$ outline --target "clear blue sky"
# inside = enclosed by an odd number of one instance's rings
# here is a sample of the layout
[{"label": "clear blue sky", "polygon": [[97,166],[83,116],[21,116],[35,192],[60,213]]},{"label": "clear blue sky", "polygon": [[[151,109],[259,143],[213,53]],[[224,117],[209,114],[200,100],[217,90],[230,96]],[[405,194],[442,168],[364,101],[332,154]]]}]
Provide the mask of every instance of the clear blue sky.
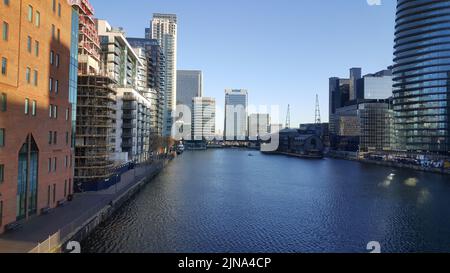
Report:
[{"label": "clear blue sky", "polygon": [[[363,74],[382,70],[392,63],[395,8],[396,0],[382,0],[381,6],[369,6],[366,0],[232,0],[222,1],[200,0],[138,0],[118,1],[90,0],[96,11],[96,17],[108,20],[112,25],[124,27],[128,37],[143,37],[153,13],[176,13],[179,19],[178,58],[178,69],[200,69],[204,72],[205,95],[214,97],[223,109],[225,88],[244,88],[249,90],[249,103],[255,105],[281,105],[280,120],[284,123],[287,105],[291,103],[291,120],[293,127],[301,122],[314,122],[315,96],[317,92],[320,96],[322,119],[328,121],[328,78],[332,76],[347,77],[349,67],[363,67]],[[222,128],[223,122],[217,122]]]}]

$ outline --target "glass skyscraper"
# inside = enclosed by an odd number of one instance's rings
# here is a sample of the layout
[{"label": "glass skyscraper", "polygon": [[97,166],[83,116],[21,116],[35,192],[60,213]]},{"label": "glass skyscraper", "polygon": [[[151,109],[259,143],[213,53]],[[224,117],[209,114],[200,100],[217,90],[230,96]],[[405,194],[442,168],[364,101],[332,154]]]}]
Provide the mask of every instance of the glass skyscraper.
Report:
[{"label": "glass skyscraper", "polygon": [[398,0],[397,5],[395,40],[395,55],[393,72],[394,78],[394,95],[395,125],[397,136],[398,149],[416,152],[429,152],[443,154],[449,154],[450,146],[449,133],[450,61],[450,1],[422,0]]}]

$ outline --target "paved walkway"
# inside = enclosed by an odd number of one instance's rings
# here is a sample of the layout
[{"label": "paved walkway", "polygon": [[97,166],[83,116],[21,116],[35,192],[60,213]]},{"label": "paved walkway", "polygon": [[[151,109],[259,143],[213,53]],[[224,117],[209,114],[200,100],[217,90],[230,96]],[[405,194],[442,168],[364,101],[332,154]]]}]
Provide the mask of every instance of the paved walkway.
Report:
[{"label": "paved walkway", "polygon": [[16,231],[0,235],[0,253],[27,253],[37,246],[37,244],[43,242],[58,231],[71,229],[83,223],[93,216],[99,211],[140,181],[145,178],[153,174],[163,164],[163,160],[150,165],[140,166],[123,174],[120,183],[106,190],[99,192],[76,194],[73,202],[68,202],[66,206],[52,210],[48,215],[36,216],[25,223],[22,228]]}]

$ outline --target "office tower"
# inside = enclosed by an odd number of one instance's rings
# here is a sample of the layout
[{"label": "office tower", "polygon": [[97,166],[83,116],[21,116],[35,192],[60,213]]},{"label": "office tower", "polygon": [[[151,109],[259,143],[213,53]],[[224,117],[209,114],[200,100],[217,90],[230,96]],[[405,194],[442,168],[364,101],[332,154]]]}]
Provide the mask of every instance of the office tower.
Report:
[{"label": "office tower", "polygon": [[192,109],[193,98],[198,97],[203,97],[203,80],[202,71],[194,70],[177,70],[177,104],[186,106]]},{"label": "office tower", "polygon": [[23,221],[40,214],[63,203],[72,192],[73,170],[71,140],[72,125],[70,93],[76,91],[69,85],[76,81],[76,74],[70,73],[73,63],[70,52],[72,39],[76,39],[78,26],[72,27],[73,8],[65,1],[54,2],[50,1],[28,0],[30,1],[1,1],[0,6],[2,35],[0,39],[0,58],[1,62],[0,75],[0,233],[18,221]]},{"label": "office tower", "polygon": [[143,92],[144,97],[150,100],[152,105],[151,110],[151,134],[155,136],[162,136],[164,103],[166,64],[164,53],[158,41],[154,39],[138,38],[127,38],[128,41],[133,48],[144,49],[146,54],[147,72],[147,90]]},{"label": "office tower", "polygon": [[[394,105],[395,117],[394,122],[397,136],[398,149],[413,152],[428,152],[448,155],[450,150],[450,76],[448,63],[450,62],[450,43],[448,30],[450,23],[447,19],[450,2],[427,0],[423,1],[397,0],[397,16],[395,37],[393,74],[394,78]],[[416,6],[415,2],[421,3]]]},{"label": "office tower", "polygon": [[248,119],[247,115],[248,103],[248,94],[247,90],[241,89],[226,89],[225,92],[225,123],[224,127],[225,131],[225,140],[246,140],[248,126],[247,128]]},{"label": "office tower", "polygon": [[369,74],[360,79],[357,84],[358,86],[358,93],[357,98],[360,100],[373,100],[371,99],[380,100],[384,100],[389,98],[393,96],[393,78],[391,70],[383,70],[379,72],[373,74]]},{"label": "office tower", "polygon": [[248,130],[249,140],[260,140],[261,138],[262,137],[267,136],[270,132],[270,126],[271,122],[269,114],[262,114],[256,113],[258,114],[250,114],[248,118]]},{"label": "office tower", "polygon": [[358,89],[358,85],[357,83],[360,78],[361,80],[362,70],[361,68],[352,68],[350,69],[349,96],[349,100],[352,101],[357,99]]},{"label": "office tower", "polygon": [[103,58],[106,63],[104,64],[107,69],[108,76],[116,81],[115,88],[117,92],[115,135],[114,161],[116,165],[128,162],[142,162],[148,159],[149,155],[149,149],[148,140],[150,136],[150,115],[149,110],[151,102],[141,94],[146,91],[146,82],[147,60],[143,51],[137,51],[140,55],[132,48],[125,36],[123,29],[111,27],[108,22],[101,20],[97,20],[97,27],[101,42],[102,53],[105,57]]},{"label": "office tower", "polygon": [[394,141],[393,118],[394,115],[391,103],[387,100],[383,101],[377,101],[361,103],[358,107],[358,114],[360,125],[360,139],[359,150],[360,152],[381,151],[387,151],[392,149],[392,145]]},{"label": "office tower", "polygon": [[163,136],[172,136],[172,127],[174,120],[172,116],[176,110],[177,94],[177,88],[176,84],[177,76],[176,77],[177,69],[177,17],[173,14],[154,14],[151,23],[151,29],[147,31],[147,35],[151,35],[151,37],[145,37],[158,40],[163,50],[166,60],[165,89],[165,105],[164,109],[163,132]]},{"label": "office tower", "polygon": [[336,109],[344,106],[348,103],[350,96],[349,85],[350,87],[349,79],[342,79],[335,77],[329,79],[329,116],[330,134],[336,134],[337,132],[335,126],[335,119]]},{"label": "office tower", "polygon": [[215,138],[216,110],[216,103],[214,98],[202,97],[197,97],[192,99],[193,110],[192,113],[192,121],[193,123],[192,128],[193,140],[198,141],[204,140],[211,141]]}]

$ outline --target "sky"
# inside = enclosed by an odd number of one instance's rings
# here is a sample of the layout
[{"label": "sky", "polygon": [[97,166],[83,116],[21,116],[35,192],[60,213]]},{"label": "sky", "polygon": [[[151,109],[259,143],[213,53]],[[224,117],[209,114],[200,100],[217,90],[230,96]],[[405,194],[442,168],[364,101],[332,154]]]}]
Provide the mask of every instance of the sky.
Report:
[{"label": "sky", "polygon": [[[266,106],[269,110],[272,105],[279,105],[279,122],[285,124],[287,105],[291,107],[291,126],[295,127],[302,123],[314,122],[316,93],[319,95],[322,121],[328,122],[328,79],[333,76],[348,77],[350,67],[363,67],[363,74],[377,72],[392,64],[395,11],[396,0],[382,0],[380,5],[369,5],[373,0],[227,0],[220,1],[202,0],[136,0],[120,1],[90,0],[95,10],[97,18],[106,19],[112,26],[123,27],[128,37],[144,37],[144,29],[148,27],[153,13],[175,13],[178,17],[178,69],[202,70],[204,77],[204,96],[215,97],[219,107],[224,108],[224,92],[226,88],[247,89],[249,93],[249,104],[255,107]],[[217,113],[217,129],[223,129],[223,113]]]}]

